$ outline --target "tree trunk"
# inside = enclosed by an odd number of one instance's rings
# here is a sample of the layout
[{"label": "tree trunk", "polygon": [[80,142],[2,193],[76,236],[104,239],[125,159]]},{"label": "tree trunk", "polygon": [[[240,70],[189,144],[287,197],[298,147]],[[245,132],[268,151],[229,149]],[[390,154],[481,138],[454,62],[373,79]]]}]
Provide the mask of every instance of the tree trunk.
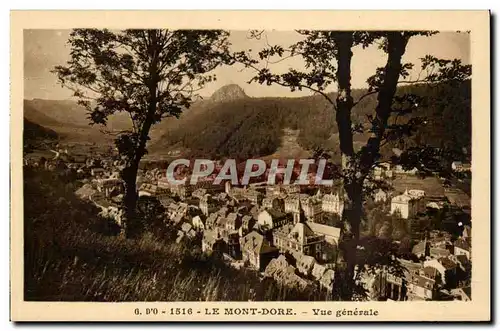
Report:
[{"label": "tree trunk", "polygon": [[336,101],[336,118],[339,134],[339,139],[342,161],[342,177],[344,192],[344,208],[342,216],[343,234],[342,241],[339,246],[340,251],[338,277],[336,281],[336,285],[341,300],[348,301],[352,299],[354,284],[354,273],[357,242],[359,238],[359,227],[361,216],[362,199],[360,186],[356,179],[356,167],[354,157],[353,136],[352,129],[351,112],[353,105],[353,99],[351,95],[351,65],[353,41],[353,36],[352,32],[347,31],[345,32],[339,32],[336,37],[338,68],[337,75],[338,89],[338,93]]},{"label": "tree trunk", "polygon": [[123,203],[124,206],[125,216],[122,222],[122,235],[128,238],[134,238],[138,235],[139,231],[138,227],[139,223],[136,217],[136,206],[138,197],[136,185],[136,182],[138,170],[138,163],[136,166],[135,162],[125,169],[122,174],[122,178],[125,184],[125,191]]},{"label": "tree trunk", "polygon": [[125,215],[125,220],[123,223],[123,231],[127,238],[136,238],[140,233],[142,229],[140,220],[137,219],[137,205],[138,195],[136,185],[137,175],[140,161],[146,153],[146,145],[149,138],[149,131],[154,122],[157,105],[157,97],[159,77],[158,74],[158,56],[161,50],[157,42],[157,35],[155,30],[148,31],[151,42],[150,46],[148,50],[151,61],[149,68],[149,80],[148,85],[149,93],[149,97],[148,107],[145,120],[140,130],[138,140],[138,144],[135,155],[129,167],[125,169],[123,178],[125,182],[125,195],[124,199]]},{"label": "tree trunk", "polygon": [[364,152],[361,158],[361,167],[364,174],[368,173],[376,160],[380,157],[380,146],[383,139],[388,120],[391,114],[391,109],[402,67],[402,58],[405,52],[406,46],[409,39],[400,32],[390,32],[387,37],[388,49],[387,48],[388,57],[384,72],[385,72],[383,82],[379,88],[377,99],[377,106],[375,111],[376,115],[373,121],[372,126],[373,136],[368,141]]}]

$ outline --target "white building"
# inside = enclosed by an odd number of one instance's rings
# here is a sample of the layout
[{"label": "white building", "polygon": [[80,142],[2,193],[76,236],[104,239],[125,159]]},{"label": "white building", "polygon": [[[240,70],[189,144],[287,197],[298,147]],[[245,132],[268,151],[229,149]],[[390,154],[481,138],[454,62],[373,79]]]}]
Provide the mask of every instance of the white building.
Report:
[{"label": "white building", "polygon": [[384,191],[381,189],[379,189],[374,195],[374,201],[377,202],[385,202],[387,200],[388,196],[388,194]]},{"label": "white building", "polygon": [[454,161],[451,166],[453,171],[458,172],[462,172],[471,171],[471,164],[469,163],[463,163],[459,161]]},{"label": "white building", "polygon": [[323,211],[340,215],[342,215],[344,204],[339,194],[333,194],[329,193],[331,194],[327,194],[322,197],[322,202],[321,206]]},{"label": "white building", "polygon": [[[391,214],[395,214],[398,210],[404,220],[412,217],[416,215],[417,213],[422,212],[425,205],[423,202],[423,196],[415,194],[410,194],[407,190],[403,194],[396,196],[391,199]],[[418,191],[417,189],[413,191]]]}]

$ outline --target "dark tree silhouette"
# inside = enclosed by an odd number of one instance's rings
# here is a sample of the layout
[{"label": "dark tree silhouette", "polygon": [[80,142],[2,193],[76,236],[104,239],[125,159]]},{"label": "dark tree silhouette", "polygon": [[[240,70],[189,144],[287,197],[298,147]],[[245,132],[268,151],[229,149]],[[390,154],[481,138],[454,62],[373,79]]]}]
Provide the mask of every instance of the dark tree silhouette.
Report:
[{"label": "dark tree silhouette", "polygon": [[[236,59],[257,72],[251,81],[269,85],[274,84],[289,87],[291,91],[308,89],[325,98],[333,109],[338,128],[341,157],[343,186],[345,194],[343,221],[344,240],[341,246],[343,252],[341,256],[345,265],[340,296],[342,300],[352,300],[355,286],[354,275],[356,260],[356,249],[358,245],[363,203],[367,189],[366,182],[370,177],[371,169],[381,160],[381,149],[384,145],[399,141],[406,136],[413,135],[425,121],[420,117],[416,116],[404,121],[397,120],[420,109],[425,101],[422,97],[410,93],[396,95],[398,84],[435,84],[462,82],[471,76],[471,66],[462,64],[460,60],[442,60],[426,54],[421,60],[423,77],[409,81],[409,73],[415,64],[402,62],[408,41],[414,36],[430,36],[436,32],[419,31],[297,31],[304,39],[286,48],[276,45],[270,45],[259,52],[259,60],[244,52],[236,53]],[[377,68],[374,74],[366,81],[369,87],[367,93],[354,100],[351,89],[351,64],[353,47],[358,46],[365,48],[376,43],[388,56],[384,67]],[[274,74],[268,65],[276,60],[295,56],[301,57],[306,65],[304,69],[291,68],[285,74]],[[429,162],[435,160],[440,155],[424,158],[419,156],[420,148],[416,147],[401,154],[404,167],[417,167],[424,170]],[[376,106],[372,113],[367,115],[369,125],[354,122],[356,107],[365,98],[376,93],[377,98]],[[368,133],[370,137],[364,146],[355,151],[353,136],[357,133]],[[336,94],[327,93],[326,89],[335,82],[337,90]],[[254,32],[251,37],[260,38],[264,32]],[[374,189],[375,185],[369,185],[370,190]],[[433,153],[423,153],[427,156]]]},{"label": "dark tree silhouette", "polygon": [[65,66],[57,66],[54,70],[61,84],[72,89],[80,104],[88,108],[90,124],[106,125],[108,118],[119,111],[130,114],[131,124],[130,130],[117,133],[115,142],[119,152],[126,160],[126,166],[121,174],[126,186],[124,201],[126,215],[124,224],[125,234],[129,237],[135,236],[140,223],[136,217],[137,190],[136,179],[140,160],[147,152],[146,146],[151,127],[166,117],[178,117],[184,108],[189,107],[198,90],[215,77],[210,73],[219,65],[230,62],[228,47],[227,32],[216,30],[129,30],[114,32],[107,30],[85,29],[76,29],[71,33],[68,43],[71,48],[70,59]]}]

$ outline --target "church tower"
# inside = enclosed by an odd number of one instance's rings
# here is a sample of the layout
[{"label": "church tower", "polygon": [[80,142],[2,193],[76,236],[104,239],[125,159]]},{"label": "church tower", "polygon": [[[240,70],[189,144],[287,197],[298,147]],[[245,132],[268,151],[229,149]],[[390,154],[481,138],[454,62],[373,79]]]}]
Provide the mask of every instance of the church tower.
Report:
[{"label": "church tower", "polygon": [[304,223],[306,218],[305,215],[304,210],[303,210],[300,198],[300,196],[298,196],[298,201],[297,205],[298,207],[293,213],[293,223],[295,224],[300,223]]}]

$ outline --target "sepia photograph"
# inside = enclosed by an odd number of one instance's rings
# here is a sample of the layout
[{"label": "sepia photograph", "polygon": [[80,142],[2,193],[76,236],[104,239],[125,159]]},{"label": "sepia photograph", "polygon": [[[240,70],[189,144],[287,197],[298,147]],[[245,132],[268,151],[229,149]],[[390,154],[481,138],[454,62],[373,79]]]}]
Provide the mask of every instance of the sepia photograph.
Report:
[{"label": "sepia photograph", "polygon": [[[489,139],[489,95],[476,95],[475,85],[489,93],[488,60],[476,69],[478,53],[487,52],[472,41],[479,35],[489,48],[489,13],[471,12],[472,21],[487,27],[476,31],[468,24],[450,23],[448,29],[428,25],[392,27],[349,24],[314,27],[234,24],[198,27],[194,18],[189,28],[155,22],[155,27],[124,26],[118,11],[114,13],[119,24],[100,27],[82,23],[84,15],[57,28],[18,24],[18,73],[17,96],[13,96],[12,121],[18,121],[12,164],[17,213],[10,247],[22,260],[15,260],[19,284],[12,289],[23,304],[33,304],[31,319],[65,319],[61,305],[85,304],[88,309],[127,302],[126,311],[101,319],[134,320],[218,319],[223,320],[402,320],[419,310],[454,309],[454,304],[470,314],[452,314],[448,318],[471,320],[474,303],[481,320],[489,320]],[[48,316],[36,312],[36,303],[56,304]],[[452,21],[453,11],[441,14]],[[29,17],[19,11],[18,22]],[[76,311],[67,320],[79,320]],[[368,22],[381,13],[370,13]]]}]

